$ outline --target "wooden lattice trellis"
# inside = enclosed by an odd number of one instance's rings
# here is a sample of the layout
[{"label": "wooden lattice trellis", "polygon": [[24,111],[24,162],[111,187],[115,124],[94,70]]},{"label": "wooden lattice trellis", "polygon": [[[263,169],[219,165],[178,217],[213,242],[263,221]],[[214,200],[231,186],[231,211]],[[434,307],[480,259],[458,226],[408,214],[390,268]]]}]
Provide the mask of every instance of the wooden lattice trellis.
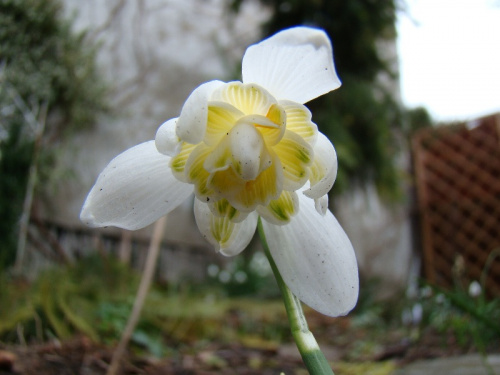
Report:
[{"label": "wooden lattice trellis", "polygon": [[421,242],[423,250],[423,262],[424,276],[429,282],[445,287],[453,287],[457,281],[465,282],[473,280],[480,280],[487,262],[489,266],[485,285],[490,296],[500,296],[500,257],[493,256],[500,251],[500,115],[480,119],[469,128],[465,124],[420,130],[412,139],[419,213],[421,228]]}]

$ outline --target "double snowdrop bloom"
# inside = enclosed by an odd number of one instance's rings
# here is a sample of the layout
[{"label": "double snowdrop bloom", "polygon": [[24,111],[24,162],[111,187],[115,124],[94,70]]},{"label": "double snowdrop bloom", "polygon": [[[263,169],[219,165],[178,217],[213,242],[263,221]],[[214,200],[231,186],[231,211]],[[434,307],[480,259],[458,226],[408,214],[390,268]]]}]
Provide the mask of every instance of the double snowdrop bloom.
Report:
[{"label": "double snowdrop bloom", "polygon": [[333,146],[312,121],[311,112],[302,104],[341,86],[334,67],[332,49],[329,39],[323,31],[311,28],[299,27],[283,31],[247,49],[242,62],[242,82],[210,81],[196,88],[186,101],[179,116],[166,122],[158,129],[155,140],[138,145],[117,156],[100,175],[86,200],[80,218],[90,226],[115,226],[132,230],[145,227],[174,209],[195,192],[194,210],[197,226],[205,238],[221,253],[227,256],[236,255],[244,249],[253,237],[260,216],[272,256],[286,284],[297,297],[310,306],[328,316],[344,315],[354,307],[358,294],[358,277],[357,264],[351,243],[335,218],[327,208],[328,202],[327,194],[336,179],[337,157]]}]

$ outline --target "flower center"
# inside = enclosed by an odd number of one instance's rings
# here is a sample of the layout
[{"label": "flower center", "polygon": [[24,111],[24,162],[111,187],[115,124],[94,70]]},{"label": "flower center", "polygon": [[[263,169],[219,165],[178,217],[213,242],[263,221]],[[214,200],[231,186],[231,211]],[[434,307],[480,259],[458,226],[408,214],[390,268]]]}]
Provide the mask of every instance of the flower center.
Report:
[{"label": "flower center", "polygon": [[[311,143],[301,132],[301,128],[313,133],[310,139],[314,138],[315,127],[310,121],[310,114],[301,104],[287,102],[279,102],[264,89],[256,85],[232,82],[222,86],[212,94],[208,103],[208,110],[206,130],[203,141],[195,145],[183,142],[180,153],[172,159],[171,166],[174,173],[181,180],[195,185],[195,193],[200,200],[211,204],[212,212],[218,216],[227,216],[227,210],[219,210],[221,200],[233,208],[231,220],[240,220],[250,212],[260,207],[276,208],[276,216],[288,218],[285,213],[295,212],[293,207],[282,207],[278,202],[293,202],[288,195],[282,197],[283,193],[296,190],[304,185],[309,176],[309,166],[314,158]],[[291,126],[287,130],[287,119]],[[234,215],[234,209],[239,213]]]}]

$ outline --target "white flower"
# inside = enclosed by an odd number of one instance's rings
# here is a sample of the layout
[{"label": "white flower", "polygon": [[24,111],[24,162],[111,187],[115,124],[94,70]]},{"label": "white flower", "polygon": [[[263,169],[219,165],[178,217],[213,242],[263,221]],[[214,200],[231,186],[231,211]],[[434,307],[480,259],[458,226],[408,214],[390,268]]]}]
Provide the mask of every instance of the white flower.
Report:
[{"label": "white flower", "polygon": [[468,292],[471,297],[475,298],[481,295],[482,289],[481,284],[477,281],[475,280],[470,283]]},{"label": "white flower", "polygon": [[195,193],[194,213],[199,230],[218,251],[227,256],[238,254],[248,245],[256,229],[258,216],[263,217],[263,227],[271,253],[284,280],[293,293],[305,303],[324,314],[333,316],[344,315],[354,307],[358,294],[358,273],[356,260],[351,243],[336,219],[327,208],[327,194],[336,179],[337,161],[334,147],[311,120],[311,114],[304,103],[339,87],[340,83],[335,71],[330,41],[323,31],[302,26],[283,31],[247,49],[242,62],[243,82],[210,81],[196,88],[186,101],[179,116],[164,123],[158,130],[155,140],[135,146],[114,158],[98,178],[82,209],[81,220],[91,226],[115,226],[132,230],[144,227],[171,211]]}]

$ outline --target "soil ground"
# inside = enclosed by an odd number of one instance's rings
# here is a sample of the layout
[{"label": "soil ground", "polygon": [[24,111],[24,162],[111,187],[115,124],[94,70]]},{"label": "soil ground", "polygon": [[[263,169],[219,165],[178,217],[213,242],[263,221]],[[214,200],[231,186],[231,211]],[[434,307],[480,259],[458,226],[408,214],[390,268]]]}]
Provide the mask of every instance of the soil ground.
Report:
[{"label": "soil ground", "polygon": [[[474,348],[460,345],[453,336],[439,333],[431,329],[422,329],[417,338],[409,338],[409,330],[389,332],[374,340],[369,330],[352,326],[349,318],[328,319],[314,313],[308,313],[310,325],[328,360],[332,362],[334,370],[339,374],[390,374],[420,360],[466,355],[475,352]],[[214,374],[269,375],[273,374],[302,375],[307,373],[293,342],[276,344],[255,339],[230,342],[205,341],[173,342],[171,352],[162,359],[130,352],[124,360],[120,374],[174,374],[178,375],[203,374]],[[37,344],[9,346],[0,344],[0,375],[37,375],[68,374],[96,375],[105,374],[111,358],[113,348],[95,343],[85,337],[75,337],[64,342],[54,341]],[[489,352],[500,353],[500,348],[491,348]]]}]

